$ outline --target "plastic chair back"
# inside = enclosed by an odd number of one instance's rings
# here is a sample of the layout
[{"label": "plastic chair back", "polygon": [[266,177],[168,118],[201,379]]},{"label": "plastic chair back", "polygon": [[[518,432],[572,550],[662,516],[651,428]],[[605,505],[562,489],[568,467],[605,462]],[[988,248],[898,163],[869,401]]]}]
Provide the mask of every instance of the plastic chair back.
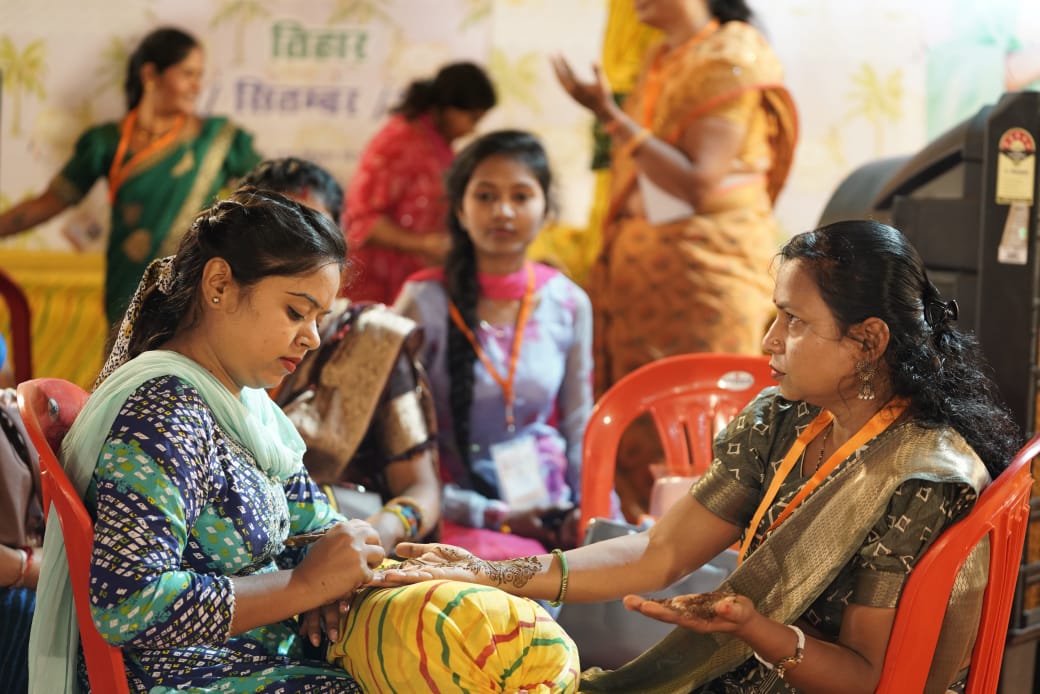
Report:
[{"label": "plastic chair back", "polygon": [[592,518],[609,516],[611,495],[614,485],[616,455],[621,436],[631,422],[644,413],[651,415],[664,449],[669,475],[684,477],[704,474],[713,459],[712,442],[716,434],[765,387],[774,384],[766,355],[757,356],[707,353],[695,353],[667,357],[650,363],[623,377],[602,396],[593,409],[583,440],[583,458],[580,536],[584,536],[587,524]]},{"label": "plastic chair back", "polygon": [[129,694],[121,649],[105,642],[96,628],[90,611],[89,590],[90,566],[93,541],[93,521],[65,473],[56,455],[62,440],[88,398],[88,393],[75,384],[58,378],[41,378],[22,382],[17,386],[19,409],[27,431],[39,454],[44,499],[48,501],[44,508],[49,512],[52,504],[57,513],[64,537],[80,635],[91,691],[115,694]]},{"label": "plastic chair back", "polygon": [[1040,452],[1039,433],[1017,453],[1008,468],[984,490],[967,516],[943,532],[913,568],[901,595],[877,692],[889,694],[923,691],[955,579],[968,555],[983,537],[988,535],[990,545],[989,578],[985,589],[979,628],[973,650],[966,692],[970,694],[992,694],[997,691],[1015,586],[1018,577],[1029,516],[1032,481],[1029,464]]},{"label": "plastic chair back", "polygon": [[12,336],[12,343],[10,353],[15,384],[28,380],[32,377],[31,328],[31,312],[27,298],[20,286],[4,271],[0,269],[0,294],[3,298],[9,311]]}]

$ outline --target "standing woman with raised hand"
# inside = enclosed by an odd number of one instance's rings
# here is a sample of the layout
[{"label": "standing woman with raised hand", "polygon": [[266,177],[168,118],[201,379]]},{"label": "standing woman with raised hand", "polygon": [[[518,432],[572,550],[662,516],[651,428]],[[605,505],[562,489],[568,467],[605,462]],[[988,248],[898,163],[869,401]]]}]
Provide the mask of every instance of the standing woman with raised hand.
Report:
[{"label": "standing woman with raised hand", "polygon": [[[619,109],[598,67],[594,82],[579,81],[562,57],[554,62],[559,81],[573,98],[594,113],[612,138],[611,200],[603,231],[603,246],[590,274],[589,289],[596,313],[595,361],[597,397],[628,373],[658,358],[688,352],[760,353],[760,340],[772,312],[768,266],[781,238],[772,207],[788,175],[796,138],[796,114],[778,58],[763,36],[750,24],[752,13],[743,0],[646,0],[635,4],[639,20],[664,32],[664,41],[649,50],[636,86]],[[633,520],[646,510],[653,481],[648,465],[663,457],[652,423],[640,419],[619,446],[617,488],[626,515]]]},{"label": "standing woman with raised hand", "polygon": [[110,326],[119,320],[145,268],[154,258],[175,253],[184,229],[230,180],[241,177],[261,160],[252,145],[252,136],[223,117],[201,117],[195,113],[204,67],[204,52],[196,38],[178,28],[162,27],[144,37],[129,58],[124,86],[128,112],[121,120],[93,126],[79,137],[72,157],[40,196],[17,205],[0,216],[0,236],[12,235],[42,223],[85,197],[98,178],[108,178],[111,220],[106,252],[105,311]]},{"label": "standing woman with raised hand", "polygon": [[356,278],[346,288],[346,296],[356,301],[370,301],[392,304],[407,276],[423,268],[442,264],[451,244],[445,224],[447,213],[443,177],[453,159],[452,143],[473,132],[477,124],[496,103],[495,89],[485,71],[474,63],[462,62],[443,66],[433,78],[412,81],[400,103],[392,109],[390,118],[365,147],[347,189],[346,230],[354,251]]},{"label": "standing woman with raised hand", "polygon": [[525,260],[526,250],[542,227],[548,214],[551,176],[544,148],[532,134],[504,129],[480,137],[460,152],[447,177],[452,245],[444,270],[427,270],[408,279],[394,308],[421,325],[425,339],[419,355],[429,374],[436,404],[442,477],[447,481],[442,502],[443,538],[496,557],[516,556],[548,546],[577,544],[576,530],[580,492],[582,439],[591,408],[591,307],[585,292],[557,270]]}]

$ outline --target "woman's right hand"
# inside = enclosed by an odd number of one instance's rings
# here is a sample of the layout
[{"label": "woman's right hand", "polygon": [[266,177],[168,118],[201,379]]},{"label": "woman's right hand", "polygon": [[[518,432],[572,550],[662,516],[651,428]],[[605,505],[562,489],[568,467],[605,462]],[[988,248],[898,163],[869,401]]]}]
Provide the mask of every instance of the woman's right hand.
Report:
[{"label": "woman's right hand", "polygon": [[380,543],[379,535],[366,521],[356,519],[335,525],[310,547],[305,557],[293,570],[294,577],[304,582],[314,594],[316,604],[326,604],[348,595],[371,579],[375,568],[381,564],[386,554]]},{"label": "woman's right hand", "polygon": [[613,111],[618,108],[613,99],[611,90],[599,65],[593,64],[594,81],[582,81],[576,76],[568,62],[561,55],[555,55],[550,57],[553,69],[560,84],[574,100],[591,111],[600,120],[604,122],[613,119]]}]

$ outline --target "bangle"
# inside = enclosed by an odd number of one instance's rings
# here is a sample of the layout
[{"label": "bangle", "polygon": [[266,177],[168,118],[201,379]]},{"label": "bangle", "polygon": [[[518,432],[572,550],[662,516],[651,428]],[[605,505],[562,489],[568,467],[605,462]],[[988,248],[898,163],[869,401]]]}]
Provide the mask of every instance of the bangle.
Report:
[{"label": "bangle", "polygon": [[17,549],[20,555],[20,562],[19,577],[10,587],[15,588],[22,587],[32,565],[33,551],[30,546],[23,546]]},{"label": "bangle", "polygon": [[641,128],[640,131],[633,135],[616,151],[615,156],[622,158],[633,156],[636,152],[646,141],[652,137],[652,132],[646,128]]},{"label": "bangle", "polygon": [[796,633],[797,642],[794,655],[785,657],[779,660],[775,665],[771,664],[762,658],[758,653],[753,651],[755,658],[761,663],[771,670],[775,669],[777,675],[780,679],[784,679],[785,673],[789,671],[802,662],[804,654],[805,638],[805,634],[799,627],[792,625],[786,625]]},{"label": "bangle", "polygon": [[559,559],[561,566],[561,576],[559,592],[555,600],[550,601],[549,605],[553,607],[559,607],[565,599],[568,587],[569,571],[567,559],[563,550],[556,548],[551,551],[551,554],[555,556]]},{"label": "bangle", "polygon": [[402,522],[405,528],[406,535],[411,539],[417,538],[422,524],[423,514],[422,510],[417,502],[409,497],[401,496],[392,499],[385,504],[383,508],[384,511],[396,515]]}]

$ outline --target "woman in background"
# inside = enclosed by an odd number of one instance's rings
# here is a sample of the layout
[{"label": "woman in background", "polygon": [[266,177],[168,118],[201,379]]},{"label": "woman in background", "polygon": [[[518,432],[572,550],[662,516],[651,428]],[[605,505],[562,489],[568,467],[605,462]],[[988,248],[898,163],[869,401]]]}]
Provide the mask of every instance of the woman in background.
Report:
[{"label": "woman in background", "polygon": [[349,240],[353,248],[357,278],[346,287],[346,296],[354,300],[392,304],[404,280],[415,271],[444,262],[450,243],[445,223],[447,212],[442,179],[453,158],[452,142],[473,132],[477,124],[496,103],[495,88],[482,68],[464,61],[443,66],[434,78],[413,81],[388,121],[365,147],[347,190],[346,226]]},{"label": "woman in background", "polygon": [[127,114],[119,121],[95,125],[80,136],[70,159],[41,195],[17,205],[0,216],[0,236],[9,236],[42,223],[84,198],[99,178],[108,178],[111,221],[106,252],[105,311],[110,326],[119,321],[144,270],[152,259],[176,252],[182,232],[228,181],[246,174],[261,159],[254,150],[251,136],[223,117],[200,117],[194,112],[204,69],[204,51],[194,37],[173,27],[164,27],[147,34],[129,58],[124,88],[127,101]]},{"label": "woman in background", "polygon": [[557,270],[525,260],[526,250],[543,225],[548,214],[551,177],[545,151],[533,135],[519,131],[497,131],[478,138],[461,152],[447,175],[452,246],[444,269],[420,272],[407,281],[394,308],[421,325],[425,339],[419,355],[430,376],[437,412],[441,470],[446,482],[442,506],[444,539],[494,556],[518,556],[548,545],[574,546],[580,493],[582,439],[591,408],[591,309],[587,294]]},{"label": "woman in background", "polygon": [[[648,0],[636,4],[639,20],[664,32],[664,41],[649,50],[637,85],[619,109],[597,67],[596,81],[580,82],[561,58],[554,63],[562,86],[581,104],[592,111],[612,138],[612,191],[600,255],[590,274],[589,287],[595,310],[595,391],[598,397],[622,377],[652,360],[687,352],[760,353],[760,340],[771,314],[768,265],[780,237],[772,207],[789,171],[796,135],[795,112],[777,56],[751,22],[751,13],[744,0]],[[616,484],[625,515],[634,520],[646,511],[653,479],[648,465],[663,456],[651,422],[642,418],[624,437],[619,448]]]}]

